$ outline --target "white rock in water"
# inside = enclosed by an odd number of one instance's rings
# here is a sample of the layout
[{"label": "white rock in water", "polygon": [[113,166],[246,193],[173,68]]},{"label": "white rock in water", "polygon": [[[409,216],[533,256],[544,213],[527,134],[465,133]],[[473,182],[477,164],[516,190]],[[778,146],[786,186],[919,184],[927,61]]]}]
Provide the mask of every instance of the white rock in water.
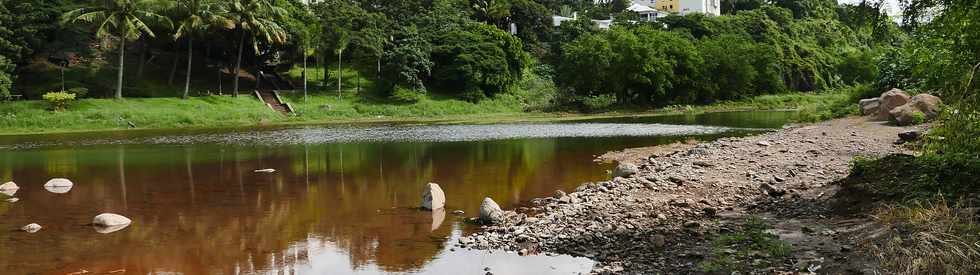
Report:
[{"label": "white rock in water", "polygon": [[73,184],[70,180],[62,178],[53,178],[44,184],[44,188],[48,191],[52,193],[61,194],[69,192],[73,188]]},{"label": "white rock in water", "polygon": [[0,186],[0,193],[10,196],[14,196],[14,195],[17,191],[19,188],[19,186],[13,182],[8,182],[1,185]]},{"label": "white rock in water", "polygon": [[255,170],[252,172],[257,173],[273,173],[277,170],[269,168],[271,169],[261,169]]},{"label": "white rock in water", "polygon": [[110,213],[103,213],[95,216],[92,223],[98,226],[116,226],[127,225],[133,222],[129,219],[121,215]]},{"label": "white rock in water", "polygon": [[422,196],[421,208],[429,210],[438,209],[444,208],[445,202],[445,195],[443,191],[439,185],[435,183],[428,183]]},{"label": "white rock in water", "polygon": [[480,220],[484,223],[492,224],[502,222],[504,217],[504,213],[497,203],[487,196],[483,201],[480,208]]},{"label": "white rock in water", "polygon": [[10,203],[13,203],[19,201],[19,198],[13,197],[12,198],[8,198],[6,201]]},{"label": "white rock in water", "polygon": [[22,227],[21,230],[30,233],[34,233],[42,229],[42,228],[43,227],[36,223],[32,223]]}]

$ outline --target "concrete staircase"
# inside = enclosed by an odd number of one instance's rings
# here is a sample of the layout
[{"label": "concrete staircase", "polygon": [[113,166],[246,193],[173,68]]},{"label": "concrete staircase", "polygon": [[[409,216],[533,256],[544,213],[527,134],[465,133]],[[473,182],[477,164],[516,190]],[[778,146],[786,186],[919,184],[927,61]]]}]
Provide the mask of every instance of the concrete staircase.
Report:
[{"label": "concrete staircase", "polygon": [[264,102],[267,106],[276,111],[285,115],[293,113],[293,109],[288,103],[284,103],[279,96],[277,91],[273,90],[256,90],[255,95],[258,99]]}]

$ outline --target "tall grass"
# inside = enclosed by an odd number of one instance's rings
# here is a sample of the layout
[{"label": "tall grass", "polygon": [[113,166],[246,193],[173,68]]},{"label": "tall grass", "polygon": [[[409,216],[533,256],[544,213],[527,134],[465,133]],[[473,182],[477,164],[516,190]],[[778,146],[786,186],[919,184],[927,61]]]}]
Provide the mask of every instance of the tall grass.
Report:
[{"label": "tall grass", "polygon": [[880,265],[882,274],[980,274],[980,225],[977,224],[975,207],[971,212],[969,208],[954,208],[943,198],[934,202],[913,204],[908,206],[896,205],[889,205],[882,208],[874,216],[879,223],[889,227],[885,234],[869,241],[865,244]]}]

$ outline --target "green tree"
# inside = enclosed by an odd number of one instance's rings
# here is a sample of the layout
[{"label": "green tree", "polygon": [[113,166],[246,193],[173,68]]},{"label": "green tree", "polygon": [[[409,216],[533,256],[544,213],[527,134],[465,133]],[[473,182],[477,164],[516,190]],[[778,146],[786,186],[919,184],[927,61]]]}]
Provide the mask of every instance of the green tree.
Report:
[{"label": "green tree", "polygon": [[432,74],[432,80],[437,83],[446,91],[454,91],[460,96],[468,100],[475,101],[507,91],[510,87],[521,79],[523,71],[530,64],[530,57],[522,48],[521,41],[512,35],[492,26],[471,21],[436,34],[433,41],[432,60],[435,64]]},{"label": "green tree", "polygon": [[13,75],[10,74],[13,70],[13,66],[4,56],[0,55],[0,99],[8,97],[13,83]]},{"label": "green tree", "polygon": [[216,0],[185,0],[176,2],[175,9],[180,16],[177,24],[177,28],[174,34],[174,39],[185,38],[187,41],[187,64],[185,84],[182,98],[186,99],[189,95],[193,55],[193,46],[194,36],[217,27],[227,28],[228,29],[233,28],[233,23],[228,20],[224,15],[225,10]]},{"label": "green tree", "polygon": [[127,40],[137,40],[144,34],[155,38],[154,31],[150,28],[150,24],[157,22],[172,27],[171,21],[167,18],[156,13],[151,8],[153,1],[131,0],[110,0],[108,1],[96,1],[90,6],[77,9],[68,12],[63,15],[62,22],[66,24],[79,22],[94,23],[98,26],[96,30],[96,35],[102,38],[117,37],[119,41],[119,65],[117,77],[117,83],[115,98],[122,99],[125,49]]},{"label": "green tree", "polygon": [[243,53],[246,41],[248,39],[255,52],[259,52],[259,42],[274,43],[283,43],[287,40],[285,30],[275,21],[285,14],[285,10],[278,6],[269,0],[234,0],[229,4],[227,16],[229,20],[234,23],[239,33],[238,48],[234,73],[233,92],[234,97],[239,95],[239,78]]}]

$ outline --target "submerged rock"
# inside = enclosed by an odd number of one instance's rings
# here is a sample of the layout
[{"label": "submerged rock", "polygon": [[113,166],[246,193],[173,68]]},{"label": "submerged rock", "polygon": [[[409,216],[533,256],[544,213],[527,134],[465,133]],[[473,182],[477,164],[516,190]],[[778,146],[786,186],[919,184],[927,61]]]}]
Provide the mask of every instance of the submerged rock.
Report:
[{"label": "submerged rock", "polygon": [[132,221],[128,218],[121,215],[116,214],[112,213],[104,213],[98,215],[93,218],[92,224],[98,226],[112,226],[129,225]]},{"label": "submerged rock", "polygon": [[29,233],[33,233],[37,232],[42,229],[42,228],[43,227],[36,223],[32,223],[22,227],[21,230]]},{"label": "submerged rock", "polygon": [[428,210],[431,210],[444,208],[445,204],[445,195],[443,191],[439,185],[435,183],[428,183],[428,184],[423,193],[422,198],[421,208]]},{"label": "submerged rock", "polygon": [[503,221],[505,215],[503,211],[495,201],[488,197],[486,197],[483,201],[480,208],[480,221],[484,223],[491,224],[498,223]]},{"label": "submerged rock", "polygon": [[123,229],[129,226],[129,224],[122,224],[124,225],[106,226],[97,226],[93,227],[94,229],[97,233],[106,234],[115,232]]},{"label": "submerged rock", "polygon": [[74,184],[70,180],[62,178],[53,178],[44,184],[44,188],[48,191],[52,193],[61,194],[69,192],[72,188]]},{"label": "submerged rock", "polygon": [[612,175],[615,179],[615,177],[622,177],[624,178],[629,177],[639,172],[637,166],[631,163],[620,163],[613,171]]},{"label": "submerged rock", "polygon": [[266,169],[260,169],[252,171],[255,173],[273,173],[277,171],[274,169],[268,168]]},{"label": "submerged rock", "polygon": [[12,203],[19,201],[19,198],[14,197],[6,199],[7,202]]}]

